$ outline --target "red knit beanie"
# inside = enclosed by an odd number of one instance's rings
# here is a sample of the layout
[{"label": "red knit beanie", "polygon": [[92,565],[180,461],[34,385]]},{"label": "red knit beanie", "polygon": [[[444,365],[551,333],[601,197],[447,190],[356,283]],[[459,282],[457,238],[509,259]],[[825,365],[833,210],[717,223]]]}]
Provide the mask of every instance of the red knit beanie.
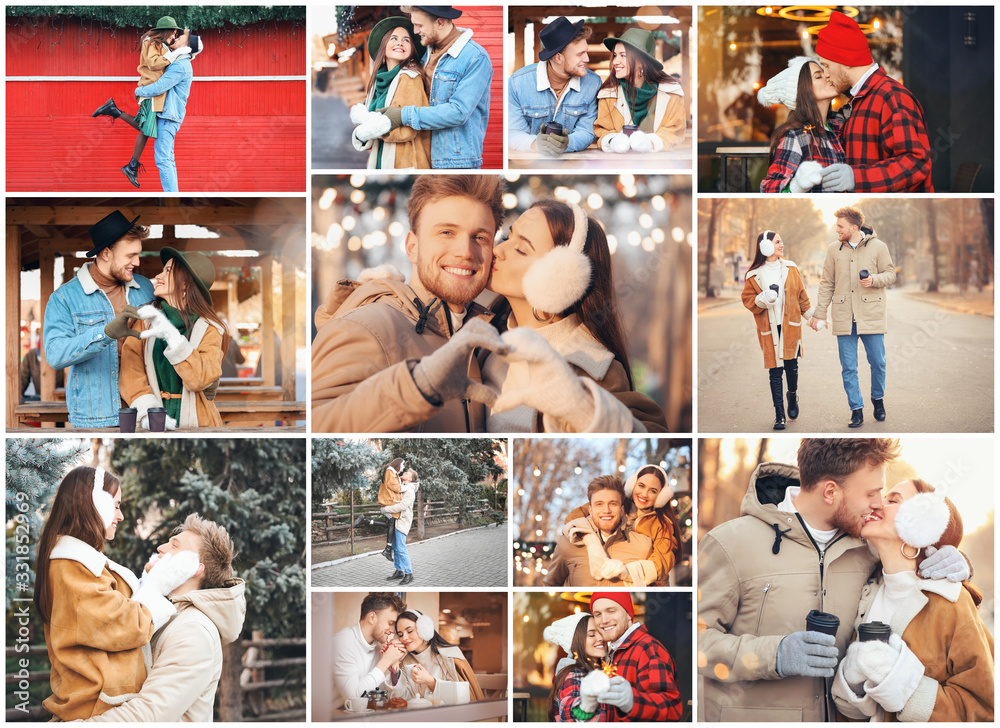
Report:
[{"label": "red knit beanie", "polygon": [[591,612],[593,612],[593,606],[595,601],[603,598],[612,600],[622,606],[628,613],[630,618],[634,619],[634,606],[629,592],[594,592],[591,597],[590,604]]},{"label": "red knit beanie", "polygon": [[840,12],[832,12],[829,24],[820,31],[817,36],[816,53],[820,58],[851,67],[870,65],[873,61],[867,39],[855,20]]}]

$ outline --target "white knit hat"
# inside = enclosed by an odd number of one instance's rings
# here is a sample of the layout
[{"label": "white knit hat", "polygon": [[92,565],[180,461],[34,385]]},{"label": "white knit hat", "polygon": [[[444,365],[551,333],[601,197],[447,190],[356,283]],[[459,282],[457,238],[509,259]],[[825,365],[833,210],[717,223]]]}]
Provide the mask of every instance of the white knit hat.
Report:
[{"label": "white knit hat", "polygon": [[663,468],[655,464],[648,464],[640,468],[634,473],[629,476],[624,485],[624,490],[626,498],[631,498],[638,476],[638,472],[647,467],[651,467],[656,469],[662,474],[664,485],[658,494],[654,504],[654,508],[658,509],[663,507],[674,494],[673,488],[669,485],[670,481],[666,472]]},{"label": "white knit hat", "polygon": [[766,85],[759,90],[757,96],[759,103],[765,106],[772,106],[780,103],[791,110],[795,109],[798,81],[802,65],[809,62],[820,63],[815,59],[803,56],[798,56],[789,60],[788,67],[767,81]]},{"label": "white knit hat", "polygon": [[543,638],[547,641],[560,647],[569,655],[571,651],[571,646],[574,634],[581,619],[590,618],[592,614],[585,612],[579,612],[557,620],[543,630]]},{"label": "white knit hat", "polygon": [[934,545],[938,542],[948,526],[951,515],[944,493],[940,490],[931,492],[919,493],[903,502],[898,508],[895,518],[895,527],[897,534],[906,545],[919,549]]},{"label": "white knit hat", "polygon": [[590,285],[592,270],[591,261],[584,252],[590,220],[584,210],[574,203],[565,203],[571,208],[574,218],[574,227],[569,244],[564,246],[558,245],[534,262],[523,277],[522,286],[525,297],[534,309],[552,314],[558,314],[574,305],[583,297]]}]

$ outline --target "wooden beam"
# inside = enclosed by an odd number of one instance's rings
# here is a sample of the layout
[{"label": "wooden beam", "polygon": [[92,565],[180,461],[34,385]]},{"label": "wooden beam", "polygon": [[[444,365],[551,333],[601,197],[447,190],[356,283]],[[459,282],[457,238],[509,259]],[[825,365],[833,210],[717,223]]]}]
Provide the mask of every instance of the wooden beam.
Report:
[{"label": "wooden beam", "polygon": [[127,216],[141,215],[143,224],[156,224],[171,225],[186,224],[210,226],[214,224],[232,224],[258,226],[279,224],[291,221],[302,221],[304,210],[300,200],[293,198],[265,198],[252,207],[193,205],[176,208],[159,205],[154,206],[138,205],[127,207],[75,206],[7,206],[7,224],[89,225],[118,209]]},{"label": "wooden beam", "polygon": [[261,285],[262,303],[260,343],[261,349],[261,372],[265,386],[275,386],[275,378],[274,323],[273,270],[275,263],[275,258],[269,258],[262,264],[262,280]]},{"label": "wooden beam", "polygon": [[289,259],[282,258],[282,328],[281,341],[282,363],[282,384],[285,400],[292,401],[296,399],[296,293],[296,268]]},{"label": "wooden beam", "polygon": [[514,66],[513,71],[515,72],[534,60],[528,61],[525,57],[525,40],[527,20],[523,18],[519,18],[512,21],[514,38]]},{"label": "wooden beam", "polygon": [[6,426],[11,429],[17,425],[15,410],[20,401],[20,377],[19,373],[20,361],[20,231],[17,226],[8,225],[6,229],[6,246],[5,265],[8,272],[5,292],[7,304],[6,322],[7,330],[5,339],[6,345],[6,369],[8,373],[6,391]]},{"label": "wooden beam", "polygon": [[[54,290],[54,254],[48,251],[43,251],[40,256],[40,306],[43,313]],[[39,393],[41,400],[47,401],[54,399],[55,381],[55,371],[48,362],[43,348],[40,364],[41,391]],[[53,427],[52,423],[43,423],[43,427]]]}]

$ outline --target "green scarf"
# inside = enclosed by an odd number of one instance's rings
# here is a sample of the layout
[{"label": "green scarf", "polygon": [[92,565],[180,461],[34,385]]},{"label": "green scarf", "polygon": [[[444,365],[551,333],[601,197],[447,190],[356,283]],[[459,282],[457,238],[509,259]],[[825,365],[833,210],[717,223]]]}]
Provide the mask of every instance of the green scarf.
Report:
[{"label": "green scarf", "polygon": [[[402,64],[397,64],[392,70],[388,70],[384,64],[376,74],[375,85],[373,91],[372,99],[368,106],[369,111],[374,111],[387,105],[387,99],[389,87],[398,75],[402,68]],[[377,149],[376,168],[380,169],[382,160],[383,143],[381,139],[376,139]]]},{"label": "green scarf", "polygon": [[623,94],[628,103],[632,118],[632,123],[637,126],[641,125],[648,113],[649,102],[656,96],[658,89],[657,87],[644,82],[643,86],[635,90],[635,97],[633,102],[630,92],[631,86],[624,78],[619,80],[621,88]]},{"label": "green scarf", "polygon": [[[159,391],[179,395],[183,392],[183,385],[182,380],[164,354],[167,344],[163,339],[155,338],[153,344],[153,362]],[[165,302],[162,302],[161,310],[170,322],[186,337],[188,332],[185,324],[179,312]],[[180,417],[181,401],[180,397],[172,397],[164,400],[163,405],[167,409],[167,414],[179,423]]]}]

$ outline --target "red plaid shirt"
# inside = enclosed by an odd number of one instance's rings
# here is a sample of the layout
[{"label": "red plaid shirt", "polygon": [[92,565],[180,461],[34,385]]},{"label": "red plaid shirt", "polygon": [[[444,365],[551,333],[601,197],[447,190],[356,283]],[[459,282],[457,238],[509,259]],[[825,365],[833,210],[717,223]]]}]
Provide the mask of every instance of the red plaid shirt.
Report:
[{"label": "red plaid shirt", "polygon": [[[845,162],[846,157],[836,130],[817,129],[811,126],[786,131],[779,141],[775,151],[775,157],[761,183],[760,191],[764,193],[774,193],[788,191],[791,180],[803,160],[813,160],[825,167],[832,164]],[[821,184],[809,191],[822,192]]]},{"label": "red plaid shirt", "polygon": [[929,141],[921,105],[903,85],[888,77],[880,67],[869,78],[845,110],[849,109],[849,115],[845,120],[841,136],[848,163],[855,171],[855,191],[860,192],[933,192]]},{"label": "red plaid shirt", "polygon": [[628,716],[615,706],[601,703],[602,720],[609,722],[656,721],[680,720],[683,710],[683,704],[675,679],[675,667],[672,659],[662,644],[650,636],[644,625],[639,625],[614,652],[612,661],[616,667],[616,674],[629,682],[633,687],[634,705]]},{"label": "red plaid shirt", "polygon": [[[557,702],[556,722],[582,722],[572,715],[572,708],[580,705],[580,687],[582,679],[588,673],[578,669],[573,669],[567,675],[556,698]],[[587,722],[594,722],[602,720],[602,713],[600,709]]]}]

